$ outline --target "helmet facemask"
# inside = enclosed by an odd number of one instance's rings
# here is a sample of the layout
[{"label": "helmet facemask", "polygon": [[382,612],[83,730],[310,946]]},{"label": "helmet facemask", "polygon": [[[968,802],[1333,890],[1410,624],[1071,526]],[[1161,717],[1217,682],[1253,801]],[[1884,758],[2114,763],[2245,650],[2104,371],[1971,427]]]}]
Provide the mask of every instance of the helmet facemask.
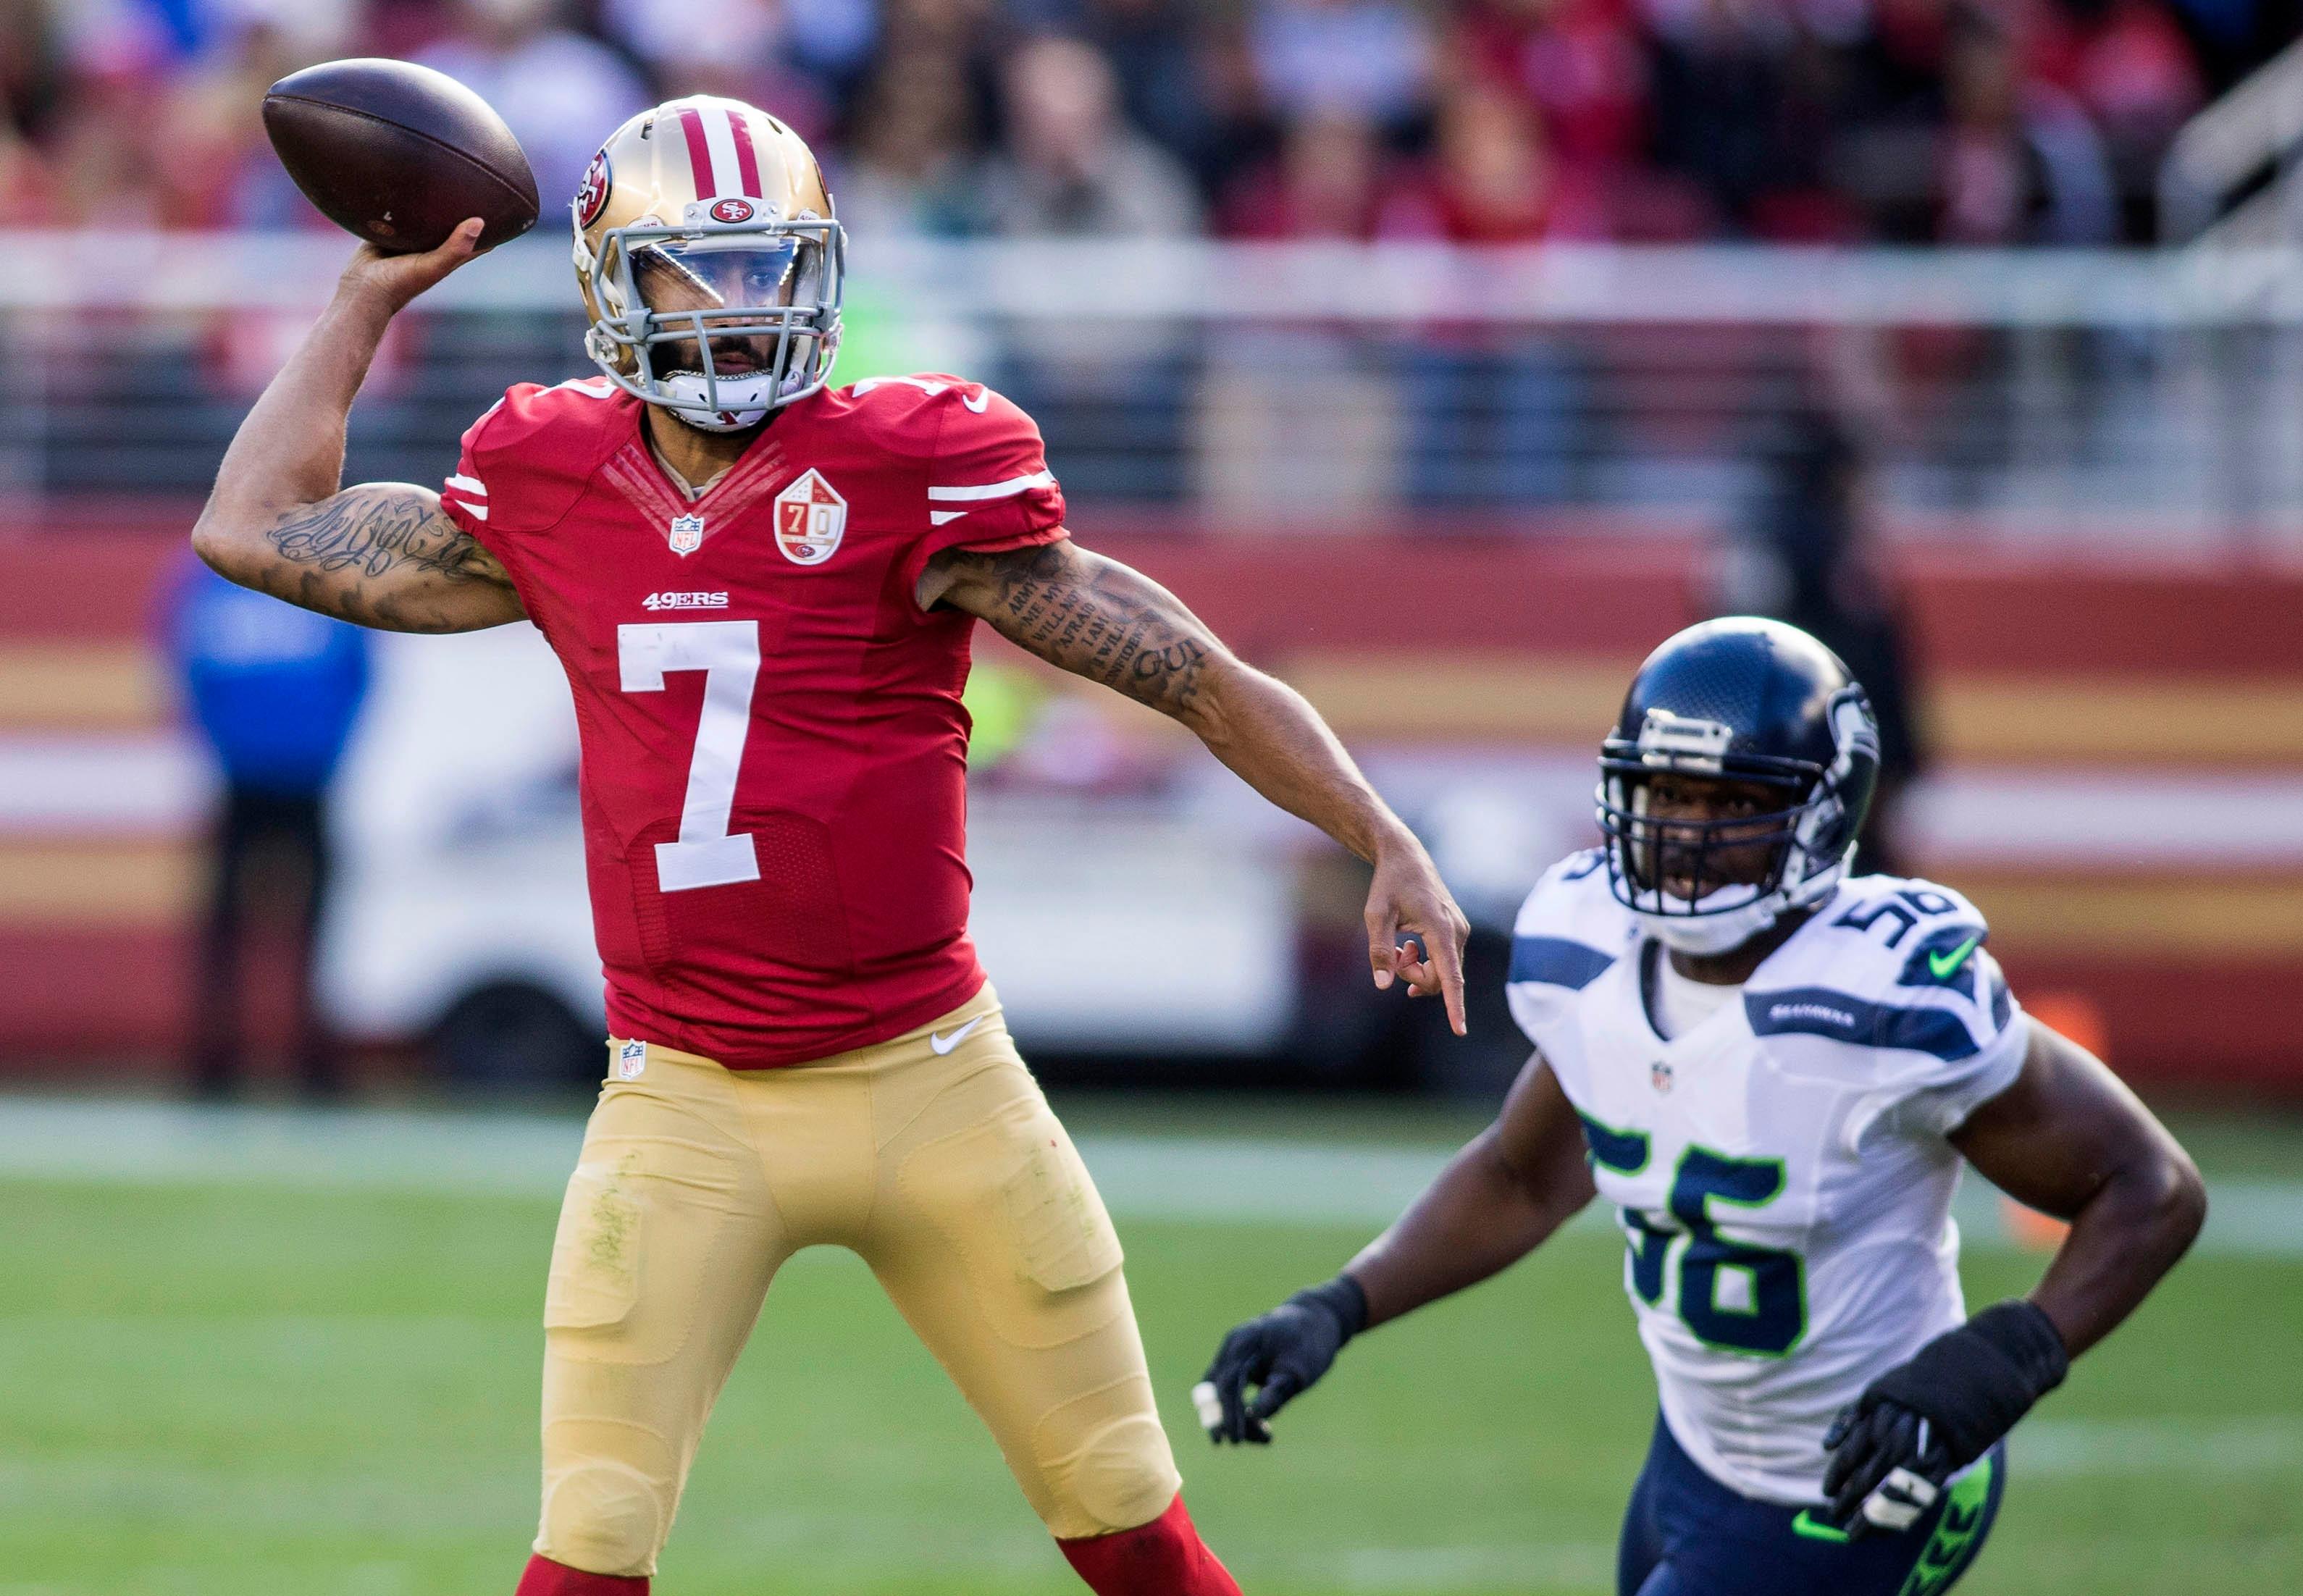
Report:
[{"label": "helmet facemask", "polygon": [[[1730,752],[1728,728],[1651,712],[1638,740],[1612,738],[1604,745],[1597,806],[1614,893],[1666,945],[1699,956],[1727,952],[1771,927],[1784,912],[1818,903],[1835,889],[1847,869],[1877,773],[1877,738],[1860,693],[1850,691],[1832,705],[1831,722],[1838,753],[1828,768],[1807,760]],[[1683,818],[1656,814],[1650,787],[1666,775],[1684,781],[1732,783],[1782,796],[1782,806],[1723,818]]]},{"label": "helmet facemask", "polygon": [[578,245],[598,316],[586,338],[587,351],[618,385],[639,399],[673,410],[682,421],[707,431],[735,431],[755,425],[775,408],[808,396],[823,387],[837,353],[844,269],[844,233],[837,221],[813,216],[720,221],[710,213],[730,203],[697,202],[679,227],[649,219],[606,232],[595,257]]}]

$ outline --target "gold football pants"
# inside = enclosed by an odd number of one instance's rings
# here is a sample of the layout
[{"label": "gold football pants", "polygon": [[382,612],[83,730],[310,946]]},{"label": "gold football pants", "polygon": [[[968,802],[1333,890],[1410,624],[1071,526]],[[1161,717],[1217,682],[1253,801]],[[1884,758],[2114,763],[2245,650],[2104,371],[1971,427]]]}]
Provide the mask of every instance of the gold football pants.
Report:
[{"label": "gold football pants", "polygon": [[989,985],[966,1005],[910,1034],[805,1066],[747,1074],[656,1045],[611,1042],[611,1068],[563,1202],[548,1280],[543,1411],[544,1499],[536,1552],[578,1569],[619,1576],[653,1574],[704,1426],[780,1263],[800,1247],[828,1243],[856,1251],[991,1430],[1031,1506],[1058,1538],[1106,1534],[1154,1520],[1176,1496],[1180,1481],[1159,1420],[1110,1221],[1079,1157],[1016,1051]]}]

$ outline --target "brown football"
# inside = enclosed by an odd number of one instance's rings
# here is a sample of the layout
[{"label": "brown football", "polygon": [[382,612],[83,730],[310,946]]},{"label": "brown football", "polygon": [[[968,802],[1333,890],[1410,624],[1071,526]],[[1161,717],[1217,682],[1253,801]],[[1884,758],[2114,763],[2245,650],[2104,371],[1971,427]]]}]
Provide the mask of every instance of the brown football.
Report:
[{"label": "brown football", "polygon": [[283,164],[303,193],[330,219],[387,252],[434,249],[468,216],[484,219],[481,247],[489,249],[525,232],[538,219],[538,193],[528,161],[510,130],[478,94],[438,71],[391,58],[356,58],[323,63],[274,83],[262,106],[266,130]]}]

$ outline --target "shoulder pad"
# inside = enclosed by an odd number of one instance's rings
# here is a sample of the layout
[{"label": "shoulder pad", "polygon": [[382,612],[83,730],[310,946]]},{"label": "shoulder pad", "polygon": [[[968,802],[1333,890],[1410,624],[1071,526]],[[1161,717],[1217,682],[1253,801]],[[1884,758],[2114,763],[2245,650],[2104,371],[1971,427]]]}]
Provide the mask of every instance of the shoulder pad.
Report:
[{"label": "shoulder pad", "polygon": [[637,403],[603,376],[547,385],[527,383],[514,385],[466,435],[461,470],[487,487],[494,531],[544,528],[558,521],[605,458],[630,436]]},{"label": "shoulder pad", "polygon": [[481,421],[482,446],[491,451],[531,444],[543,438],[570,431],[598,430],[603,435],[613,420],[634,404],[603,376],[552,384],[524,383],[513,385]]},{"label": "shoulder pad", "polygon": [[1514,986],[1529,984],[1580,990],[1612,965],[1636,939],[1636,924],[1610,891],[1604,853],[1595,848],[1569,857],[1548,869],[1523,905],[1515,922],[1508,982]]},{"label": "shoulder pad", "polygon": [[1985,946],[1989,929],[1977,907],[1954,891],[1921,880],[1869,875],[1849,881],[1803,932],[1769,960],[1744,994],[1748,1018],[1755,1034],[1810,1034],[1859,1046],[1907,1050],[1950,1061],[1978,1054],[2007,1028],[2014,1009],[2006,982]]},{"label": "shoulder pad", "polygon": [[945,372],[863,378],[841,392],[854,417],[871,429],[875,442],[890,452],[907,458],[926,460],[944,446],[946,429],[958,430],[965,422],[975,422],[978,428],[992,419],[1009,426],[1024,413],[1011,402],[984,385]]}]

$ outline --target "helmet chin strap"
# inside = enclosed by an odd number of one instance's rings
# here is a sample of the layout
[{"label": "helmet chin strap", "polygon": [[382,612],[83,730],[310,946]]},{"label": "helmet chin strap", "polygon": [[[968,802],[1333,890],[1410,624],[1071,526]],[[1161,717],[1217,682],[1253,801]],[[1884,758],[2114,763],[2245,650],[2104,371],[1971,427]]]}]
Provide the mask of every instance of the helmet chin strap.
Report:
[{"label": "helmet chin strap", "polygon": [[1785,907],[1782,892],[1769,894],[1733,908],[1706,909],[1704,906],[1736,889],[1725,888],[1698,901],[1693,913],[1661,914],[1637,909],[1638,919],[1648,932],[1674,950],[1698,956],[1714,956],[1732,951],[1773,926]]},{"label": "helmet chin strap", "polygon": [[1785,913],[1819,903],[1834,891],[1848,868],[1853,852],[1852,844],[1844,854],[1825,869],[1736,907],[1712,907],[1737,887],[1721,888],[1696,901],[1690,910],[1663,914],[1636,908],[1633,912],[1647,932],[1675,950],[1702,958],[1728,953],[1772,928]]},{"label": "helmet chin strap", "polygon": [[765,418],[773,404],[774,378],[765,375],[731,380],[721,379],[716,385],[721,409],[706,409],[713,396],[710,386],[700,375],[681,372],[663,380],[662,385],[675,403],[666,405],[680,421],[704,431],[731,432],[752,426]]}]

